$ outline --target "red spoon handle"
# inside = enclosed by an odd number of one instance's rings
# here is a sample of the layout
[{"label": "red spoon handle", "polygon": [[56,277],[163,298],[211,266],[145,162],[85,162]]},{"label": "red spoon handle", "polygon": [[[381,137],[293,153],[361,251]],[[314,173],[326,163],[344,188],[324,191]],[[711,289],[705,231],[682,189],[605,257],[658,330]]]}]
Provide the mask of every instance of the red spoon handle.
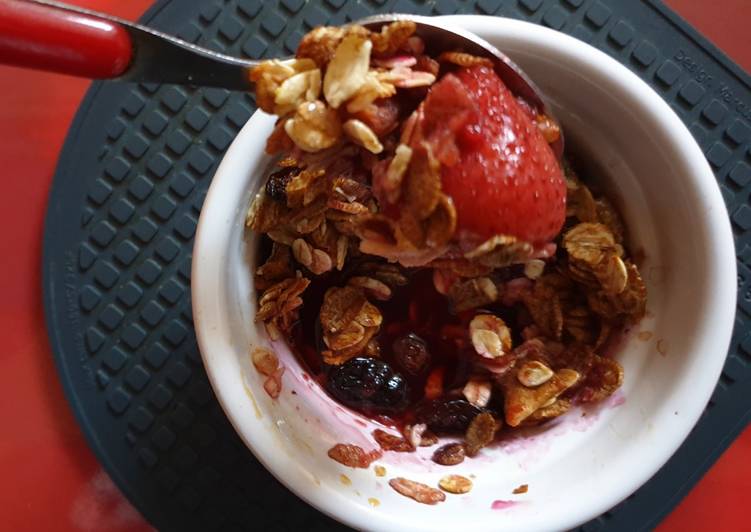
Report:
[{"label": "red spoon handle", "polygon": [[32,68],[97,79],[118,77],[129,67],[133,52],[130,36],[124,27],[107,20],[22,0],[0,0],[0,63],[28,68]]}]

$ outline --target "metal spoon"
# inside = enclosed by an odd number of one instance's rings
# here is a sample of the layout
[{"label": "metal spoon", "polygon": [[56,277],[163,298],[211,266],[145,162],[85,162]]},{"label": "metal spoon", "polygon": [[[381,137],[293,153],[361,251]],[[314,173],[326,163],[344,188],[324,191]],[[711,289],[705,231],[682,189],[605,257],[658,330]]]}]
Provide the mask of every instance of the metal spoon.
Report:
[{"label": "metal spoon", "polygon": [[[255,91],[248,73],[262,61],[241,59],[203,48],[148,27],[105,14],[51,0],[0,0],[0,63],[57,72],[95,79],[112,79],[121,81],[162,83],[225,88],[230,90]],[[494,63],[496,72],[512,92],[555,122],[554,117],[541,91],[523,71],[503,53],[479,37],[460,28],[446,29],[430,17],[402,14],[384,14],[370,17],[354,22],[375,31],[385,24],[398,20],[412,20],[417,26],[416,34],[423,39],[431,52],[436,54],[442,51],[457,50],[490,58]],[[563,133],[551,146],[558,157],[563,154]]]}]

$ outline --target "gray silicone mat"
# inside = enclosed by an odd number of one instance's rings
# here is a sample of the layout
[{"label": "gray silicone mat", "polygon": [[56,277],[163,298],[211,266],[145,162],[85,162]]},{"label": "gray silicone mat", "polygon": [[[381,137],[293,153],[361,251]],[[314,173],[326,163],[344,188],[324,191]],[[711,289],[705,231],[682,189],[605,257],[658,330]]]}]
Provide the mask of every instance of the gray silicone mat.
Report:
[{"label": "gray silicone mat", "polygon": [[[51,343],[66,393],[92,448],[119,487],[154,526],[161,530],[331,530],[339,526],[298,500],[265,472],[235,434],[211,392],[196,345],[190,307],[191,248],[199,212],[212,175],[224,151],[255,108],[250,95],[170,86],[95,83],[81,106],[63,150],[49,200],[44,247],[44,300]],[[738,253],[739,295],[735,334],[722,378],[704,416],[682,448],[648,484],[619,506],[584,527],[589,530],[633,530],[652,528],[688,491],[751,418],[751,397],[745,390],[751,375],[751,208],[748,201],[751,188],[751,85],[747,75],[656,0],[498,0],[458,1],[367,0],[351,1],[161,0],[143,17],[147,24],[217,50],[250,57],[273,56],[291,52],[304,32],[318,24],[337,24],[375,12],[396,11],[428,14],[475,13],[514,17],[544,24],[589,42],[624,63],[656,89],[691,128],[716,173],[732,219]]]}]

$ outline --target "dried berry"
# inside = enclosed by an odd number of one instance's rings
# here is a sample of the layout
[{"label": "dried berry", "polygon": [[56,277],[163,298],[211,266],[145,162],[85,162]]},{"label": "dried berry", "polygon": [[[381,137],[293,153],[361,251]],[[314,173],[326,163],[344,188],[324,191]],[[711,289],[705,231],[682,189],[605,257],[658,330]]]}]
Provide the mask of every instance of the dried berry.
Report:
[{"label": "dried berry", "polygon": [[430,429],[437,434],[452,434],[463,433],[467,428],[472,420],[478,415],[484,411],[462,399],[455,399],[451,400],[441,399],[437,399],[431,401],[425,402],[417,406],[415,414],[418,421],[427,424]]},{"label": "dried berry", "polygon": [[286,203],[286,186],[295,174],[299,173],[301,169],[294,167],[286,167],[271,174],[268,179],[265,187],[266,195],[276,201]]},{"label": "dried berry", "polygon": [[327,453],[330,458],[346,466],[356,468],[368,468],[371,463],[381,457],[381,452],[377,450],[369,452],[364,451],[361,447],[351,444],[342,444],[340,443],[333,446]]},{"label": "dried berry", "polygon": [[493,439],[498,428],[498,423],[490,413],[484,412],[475,417],[470,424],[465,435],[465,448],[467,456],[474,456],[482,448],[488,445]]},{"label": "dried berry", "polygon": [[440,447],[433,453],[432,460],[440,465],[449,466],[456,465],[463,462],[466,454],[464,445],[461,443],[450,443]]},{"label": "dried berry", "polygon": [[423,374],[431,363],[431,356],[427,348],[426,342],[414,333],[409,333],[399,337],[393,342],[393,355],[396,363],[400,370],[410,376],[417,377]]},{"label": "dried berry", "polygon": [[335,398],[351,408],[367,413],[379,413],[386,414],[400,412],[407,406],[409,398],[409,388],[403,377],[382,360],[364,357],[356,357],[343,364],[332,369],[328,376],[327,387],[330,392]]},{"label": "dried berry", "polygon": [[446,368],[443,366],[439,366],[432,369],[426,380],[424,388],[424,395],[425,399],[430,400],[437,399],[443,394],[444,386],[444,377]]}]

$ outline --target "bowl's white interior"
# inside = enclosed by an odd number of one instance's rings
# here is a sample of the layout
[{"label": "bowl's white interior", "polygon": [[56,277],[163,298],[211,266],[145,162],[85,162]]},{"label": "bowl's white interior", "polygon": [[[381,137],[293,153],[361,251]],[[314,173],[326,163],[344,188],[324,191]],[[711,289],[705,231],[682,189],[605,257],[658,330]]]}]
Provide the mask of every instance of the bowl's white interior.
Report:
[{"label": "bowl's white interior", "polygon": [[[250,196],[259,188],[268,160],[263,154],[264,141],[275,119],[257,112],[235,140],[218,171],[203,208],[194,255],[193,286],[194,316],[204,361],[216,393],[232,423],[256,456],[285,484],[317,508],[357,528],[391,530],[508,530],[569,528],[607,510],[649,479],[679,446],[705,406],[720,371],[728,346],[735,305],[735,262],[729,225],[722,200],[708,165],[685,127],[656,94],[625,68],[595,49],[547,29],[511,20],[482,17],[448,18],[485,38],[516,60],[551,98],[556,114],[565,126],[566,135],[605,171],[599,178],[619,197],[635,249],[644,250],[642,269],[649,291],[648,314],[617,356],[625,368],[625,385],[615,398],[587,412],[573,411],[544,431],[514,438],[450,469],[431,463],[429,449],[413,455],[388,453],[379,463],[387,468],[387,476],[379,479],[372,470],[351,470],[327,458],[326,451],[335,443],[356,443],[367,449],[375,448],[368,421],[336,405],[306,375],[284,344],[275,346],[286,368],[281,398],[274,402],[266,395],[248,356],[253,345],[270,345],[264,330],[253,323],[256,295],[251,282],[255,238],[242,225]],[[475,488],[467,496],[448,496],[446,503],[432,507],[421,505],[390,490],[387,479],[401,475],[433,485],[447,472],[475,476]],[[496,500],[519,502],[496,510],[490,508]],[[512,495],[512,489],[528,483],[528,494]],[[636,336],[639,331],[653,333],[647,341]]]}]

